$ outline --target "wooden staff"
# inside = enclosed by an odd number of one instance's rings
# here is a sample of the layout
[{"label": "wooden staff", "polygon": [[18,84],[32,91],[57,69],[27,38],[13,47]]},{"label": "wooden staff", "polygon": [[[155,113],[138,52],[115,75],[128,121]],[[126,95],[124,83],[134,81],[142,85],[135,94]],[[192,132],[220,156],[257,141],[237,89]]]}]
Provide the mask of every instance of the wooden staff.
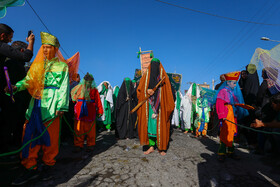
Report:
[{"label": "wooden staff", "polygon": [[[130,111],[131,114],[138,110],[149,98],[151,95],[146,96],[139,104],[138,102],[138,104],[135,108]],[[164,76],[163,79],[160,81],[159,82],[153,89],[154,93],[156,91],[159,86],[165,78]]]}]

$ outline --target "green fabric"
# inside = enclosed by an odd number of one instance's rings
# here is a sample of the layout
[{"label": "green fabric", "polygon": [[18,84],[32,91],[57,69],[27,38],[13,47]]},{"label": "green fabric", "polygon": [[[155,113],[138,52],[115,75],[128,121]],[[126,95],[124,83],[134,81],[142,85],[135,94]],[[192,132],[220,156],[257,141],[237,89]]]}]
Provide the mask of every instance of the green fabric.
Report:
[{"label": "green fabric", "polygon": [[[119,92],[119,88],[117,85],[116,87],[113,94],[113,104],[115,108],[116,106],[116,100]],[[117,121],[115,119],[115,115],[111,115],[112,117],[112,122],[113,122]]]},{"label": "green fabric", "polygon": [[156,58],[154,58],[150,61],[152,62],[156,62],[160,63],[160,60]]},{"label": "green fabric", "polygon": [[125,85],[128,93],[130,93],[130,82],[131,82],[130,78],[125,78]]},{"label": "green fabric", "polygon": [[211,109],[208,104],[208,102],[206,98],[200,98],[198,99],[197,100],[197,109],[196,113],[197,112],[199,116],[199,119],[200,123],[203,119],[202,118],[203,107],[204,109],[205,119],[205,123],[209,123],[209,119],[210,117],[209,113],[211,110]]},{"label": "green fabric", "polygon": [[220,145],[218,150],[218,154],[220,155],[224,155],[228,153],[230,153],[230,154],[234,152],[234,144],[233,142],[232,147],[227,147],[226,144],[225,144],[222,142],[220,142]]},{"label": "green fabric", "polygon": [[193,125],[192,126],[192,127],[197,128],[198,127],[199,117],[196,117]]},{"label": "green fabric", "polygon": [[191,124],[193,124],[196,116],[196,102],[194,101],[196,98],[197,93],[196,92],[196,85],[197,87],[196,83],[193,83],[192,88],[192,99],[191,97],[192,101],[192,105],[191,118]]},{"label": "green fabric", "polygon": [[148,136],[151,137],[157,137],[157,118],[153,119],[152,117],[152,113],[153,115],[154,113],[150,104],[149,102],[149,110],[148,125]]},{"label": "green fabric", "polygon": [[192,124],[190,128],[191,129],[185,129],[185,131],[190,131],[188,130],[193,131],[194,128]]},{"label": "green fabric", "polygon": [[102,84],[102,91],[98,94],[103,95],[106,93],[107,93],[108,89],[107,90],[104,84]]},{"label": "green fabric", "polygon": [[116,101],[119,91],[119,87],[117,86],[114,91],[113,96],[114,107],[116,105]]},{"label": "green fabric", "polygon": [[153,146],[154,147],[155,146],[157,141],[156,137],[149,137],[149,146],[152,147]]},{"label": "green fabric", "polygon": [[[112,116],[111,112],[112,113],[110,105],[110,104],[104,97],[104,110],[105,120],[103,122],[104,125],[111,125],[112,123]],[[101,90],[100,95],[106,95],[108,91],[104,85],[102,85],[102,92]]]},{"label": "green fabric", "polygon": [[107,129],[111,129],[111,124],[107,124],[109,125],[106,125],[106,129],[109,130]]},{"label": "green fabric", "polygon": [[[180,117],[180,112],[181,100],[180,93],[178,90],[176,98],[176,108],[178,111],[178,117],[179,115]],[[179,127],[181,123],[181,118],[179,117]]]},{"label": "green fabric", "polygon": [[[57,111],[68,111],[69,101],[69,82],[68,65],[63,62],[57,61],[57,57],[48,63],[51,63],[50,70],[46,71],[45,78],[44,87],[57,87],[60,89],[44,89],[43,92],[41,102],[41,109],[42,119],[43,123],[55,117],[56,110]],[[17,91],[20,91],[25,90],[27,85],[26,80],[28,80],[29,79],[28,74],[24,79],[16,83]],[[29,120],[31,115],[34,104],[35,97],[34,99],[33,97],[30,102],[29,107],[26,112],[26,119]]]}]

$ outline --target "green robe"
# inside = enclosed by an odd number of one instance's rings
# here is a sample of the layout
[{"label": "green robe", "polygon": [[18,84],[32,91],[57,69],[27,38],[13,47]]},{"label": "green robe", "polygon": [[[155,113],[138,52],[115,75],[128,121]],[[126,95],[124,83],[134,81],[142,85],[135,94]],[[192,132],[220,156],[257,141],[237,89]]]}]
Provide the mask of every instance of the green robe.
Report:
[{"label": "green robe", "polygon": [[114,111],[111,113],[114,113],[114,115],[112,114],[112,122],[115,122],[115,116],[116,114],[115,113],[116,107],[115,109],[116,105],[116,102],[119,91],[119,87],[117,86],[116,85],[113,95],[113,97]]},{"label": "green robe", "polygon": [[[44,88],[41,100],[41,106],[42,122],[44,123],[50,120],[55,117],[56,111],[68,111],[69,101],[69,79],[68,68],[67,64],[58,60],[58,58],[55,58],[47,63],[52,65],[50,65],[49,70],[46,71],[45,76]],[[30,79],[29,78],[27,73],[27,76],[22,80],[16,83],[17,91],[25,90],[27,86],[26,80]],[[34,104],[35,97],[34,99],[33,96],[30,102],[29,107],[26,112],[26,119],[29,120],[31,115]]]}]

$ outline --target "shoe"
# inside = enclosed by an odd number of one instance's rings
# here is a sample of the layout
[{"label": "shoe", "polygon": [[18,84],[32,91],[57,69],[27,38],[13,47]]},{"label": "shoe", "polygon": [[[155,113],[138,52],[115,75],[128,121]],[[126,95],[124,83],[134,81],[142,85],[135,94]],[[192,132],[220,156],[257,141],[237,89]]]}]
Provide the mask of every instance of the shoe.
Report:
[{"label": "shoe", "polygon": [[53,177],[54,176],[50,173],[53,171],[53,167],[55,166],[52,166],[44,165],[42,170],[42,174],[41,174],[40,178],[42,181],[46,181],[52,179]]},{"label": "shoe", "polygon": [[110,128],[109,130],[108,128],[107,132],[111,132]]},{"label": "shoe", "polygon": [[88,148],[87,146],[86,152],[92,152],[94,150],[94,146],[89,146]]},{"label": "shoe", "polygon": [[228,158],[230,158],[234,160],[241,160],[239,159],[241,158],[234,153],[230,153],[232,154],[228,154]]},{"label": "shoe", "polygon": [[74,153],[78,153],[82,151],[82,147],[75,146],[75,148],[71,151]]},{"label": "shoe", "polygon": [[22,185],[33,179],[36,179],[39,175],[39,173],[37,169],[36,170],[32,169],[28,170],[26,168],[26,171],[14,181],[13,180],[12,185]]},{"label": "shoe", "polygon": [[224,155],[218,155],[218,161],[222,163],[225,162],[226,156]]}]

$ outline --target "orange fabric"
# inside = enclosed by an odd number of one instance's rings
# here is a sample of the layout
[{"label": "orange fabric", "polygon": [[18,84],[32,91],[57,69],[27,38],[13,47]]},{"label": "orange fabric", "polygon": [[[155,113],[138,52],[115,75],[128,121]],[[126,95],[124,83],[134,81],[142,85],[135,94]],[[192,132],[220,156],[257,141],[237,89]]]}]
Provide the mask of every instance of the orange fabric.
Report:
[{"label": "orange fabric", "polygon": [[[76,134],[79,135],[85,133],[87,133],[86,135],[87,135],[87,146],[93,146],[95,145],[96,135],[96,121],[92,122],[85,121],[81,121],[75,120],[74,127]],[[84,141],[85,135],[81,136],[81,137],[74,136],[74,145],[79,147],[83,147],[84,143]],[[77,130],[77,124],[80,123],[80,130]],[[93,126],[90,132],[88,133],[87,132],[89,131],[92,125],[94,125]]]},{"label": "orange fabric", "polygon": [[202,132],[198,132],[199,129],[201,124],[202,123],[198,122],[198,127],[196,129],[196,135],[198,136],[202,134],[202,136],[206,136],[208,127],[208,123],[205,123],[204,128]]},{"label": "orange fabric", "polygon": [[37,99],[40,99],[44,88],[44,84],[45,78],[44,80],[45,72],[44,61],[45,57],[43,51],[43,47],[41,46],[28,72],[27,75],[26,84],[27,82],[27,89],[31,96]]},{"label": "orange fabric", "polygon": [[80,53],[78,52],[68,59],[66,61],[59,50],[57,53],[58,58],[63,60],[60,60],[66,63],[67,63],[69,71],[69,77],[70,83],[73,81],[77,81],[77,76],[79,68],[80,60]]},{"label": "orange fabric", "polygon": [[[22,159],[22,162],[21,162],[24,167],[28,169],[32,167],[37,165],[38,152],[39,152],[42,147],[43,153],[42,161],[47,165],[52,166],[56,163],[55,158],[57,155],[59,151],[59,146],[60,126],[60,119],[61,118],[57,117],[48,128],[47,130],[50,136],[50,146],[41,145],[37,145],[34,147],[32,149],[30,145],[29,149],[29,153],[28,158],[26,158]],[[23,138],[25,131],[26,125],[29,121],[26,121],[23,128]],[[45,128],[52,120],[47,121],[49,122],[44,123]],[[35,170],[38,167],[34,167]]]},{"label": "orange fabric", "polygon": [[[160,78],[166,77],[163,82],[163,86],[158,88],[160,91],[160,103],[159,114],[157,120],[157,145],[160,150],[166,150],[169,142],[170,126],[170,116],[175,106],[172,93],[171,86],[169,79],[161,63],[160,64]],[[140,142],[141,145],[149,145],[148,132],[148,115],[149,109],[148,100],[137,110],[138,120],[138,130]],[[137,89],[137,95],[139,102],[143,101],[147,94],[147,90],[149,83],[150,78],[151,66],[149,66],[147,70],[140,80],[139,85]]]},{"label": "orange fabric", "polygon": [[80,121],[78,121],[75,129],[77,129],[77,131],[80,131]]},{"label": "orange fabric", "polygon": [[[39,50],[27,74],[26,81],[27,84],[26,87],[31,96],[37,99],[40,99],[44,88],[45,74],[46,68],[45,57],[43,49],[43,45],[42,45]],[[70,58],[66,60],[65,59],[58,48],[54,47],[55,56],[58,57],[59,61],[65,62],[68,65],[69,77],[70,82],[74,80],[76,80],[79,66],[80,58],[79,52],[78,52]]]},{"label": "orange fabric", "polygon": [[[224,143],[228,147],[232,147],[234,139],[234,135],[237,131],[236,125],[232,123],[225,120],[223,120],[222,126],[220,130],[220,141]],[[236,123],[234,116],[233,107],[230,105],[225,105],[228,109],[228,113],[226,119],[228,120]]]}]

